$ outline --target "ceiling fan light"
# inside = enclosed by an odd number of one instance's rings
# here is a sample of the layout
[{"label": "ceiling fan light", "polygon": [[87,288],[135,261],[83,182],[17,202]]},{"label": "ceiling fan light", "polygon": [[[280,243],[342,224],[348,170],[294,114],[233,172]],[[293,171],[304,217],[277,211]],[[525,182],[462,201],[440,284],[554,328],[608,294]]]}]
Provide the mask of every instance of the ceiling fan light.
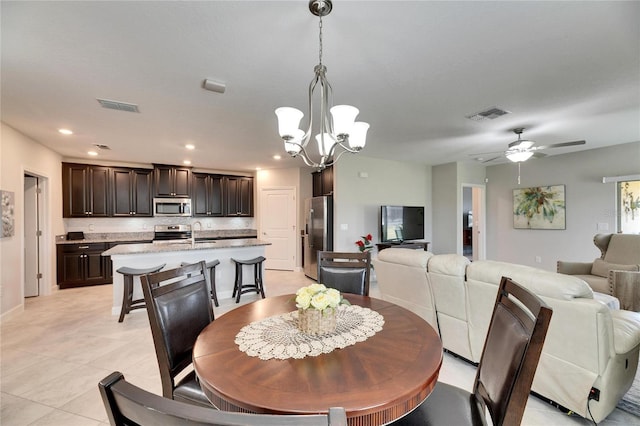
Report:
[{"label": "ceiling fan light", "polygon": [[278,124],[280,136],[284,138],[287,137],[291,138],[295,136],[297,129],[298,131],[300,121],[304,115],[303,112],[295,108],[289,107],[281,107],[274,110],[278,118]]},{"label": "ceiling fan light", "polygon": [[521,152],[517,152],[507,153],[506,156],[510,161],[515,162],[523,162],[530,158],[533,154],[533,152],[529,151],[519,151]]},{"label": "ceiling fan light", "polygon": [[350,148],[358,151],[365,147],[366,142],[366,138],[367,132],[370,126],[367,122],[355,122],[353,126],[352,131],[349,137],[349,144]]},{"label": "ceiling fan light", "polygon": [[330,110],[333,120],[333,130],[336,135],[350,135],[357,115],[359,114],[359,110],[353,106],[345,105],[338,105],[331,108]]}]

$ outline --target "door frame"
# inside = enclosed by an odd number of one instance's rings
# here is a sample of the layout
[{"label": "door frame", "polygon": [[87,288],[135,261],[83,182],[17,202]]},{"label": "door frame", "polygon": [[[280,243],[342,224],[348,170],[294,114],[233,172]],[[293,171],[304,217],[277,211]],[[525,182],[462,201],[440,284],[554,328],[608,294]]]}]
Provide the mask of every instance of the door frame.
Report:
[{"label": "door frame", "polygon": [[463,254],[463,243],[462,239],[464,194],[463,188],[467,187],[472,189],[473,232],[472,237],[472,260],[486,260],[486,186],[478,184],[467,184],[463,183],[461,185],[458,215],[457,227],[459,231],[460,238],[458,238],[457,248],[458,254]]},{"label": "door frame", "polygon": [[[28,168],[23,168],[22,173],[22,189],[25,184],[25,175],[29,175],[38,179],[38,187],[40,191],[38,203],[38,215],[39,227],[41,231],[38,253],[40,269],[42,277],[39,281],[39,296],[51,295],[56,275],[52,273],[53,269],[53,262],[55,258],[55,250],[49,250],[54,244],[51,233],[52,227],[52,222],[50,205],[51,201],[50,186],[51,179],[45,174]],[[24,286],[25,278],[25,260],[24,255],[25,251],[24,230],[24,212],[20,218],[22,222],[21,250],[20,263],[21,284],[20,288],[21,294],[21,300],[25,298]],[[24,190],[23,188],[22,198],[22,205],[24,209]]]}]

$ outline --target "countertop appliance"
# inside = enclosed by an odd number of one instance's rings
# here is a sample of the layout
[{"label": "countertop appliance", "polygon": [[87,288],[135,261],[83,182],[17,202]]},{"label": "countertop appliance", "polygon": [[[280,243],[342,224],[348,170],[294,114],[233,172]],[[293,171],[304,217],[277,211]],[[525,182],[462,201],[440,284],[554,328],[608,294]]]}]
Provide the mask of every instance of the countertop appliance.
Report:
[{"label": "countertop appliance", "polygon": [[192,215],[191,210],[191,198],[153,198],[153,216],[186,216],[190,217]]},{"label": "countertop appliance", "polygon": [[187,224],[188,225],[154,225],[154,235],[153,242],[154,244],[161,243],[188,243],[192,242],[192,230],[191,225]]},{"label": "countertop appliance", "polygon": [[318,251],[329,251],[333,250],[333,205],[331,196],[323,196],[319,197],[315,197],[305,200],[305,224],[302,236],[303,248],[303,264],[305,275],[313,279],[317,280],[317,255]]}]

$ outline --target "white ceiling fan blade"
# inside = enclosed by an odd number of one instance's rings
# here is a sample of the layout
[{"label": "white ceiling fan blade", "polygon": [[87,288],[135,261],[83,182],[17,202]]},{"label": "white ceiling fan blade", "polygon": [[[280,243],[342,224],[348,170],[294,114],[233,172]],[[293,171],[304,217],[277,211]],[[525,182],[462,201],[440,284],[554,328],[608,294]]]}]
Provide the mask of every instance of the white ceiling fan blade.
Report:
[{"label": "white ceiling fan blade", "polygon": [[586,141],[584,140],[578,140],[580,141],[575,141],[560,143],[541,146],[533,147],[530,149],[535,150],[539,150],[553,148],[565,147],[569,146],[582,145],[586,143]]},{"label": "white ceiling fan blade", "polygon": [[484,160],[481,161],[482,164],[487,163],[495,160],[498,159],[502,158],[502,155],[498,156]]}]

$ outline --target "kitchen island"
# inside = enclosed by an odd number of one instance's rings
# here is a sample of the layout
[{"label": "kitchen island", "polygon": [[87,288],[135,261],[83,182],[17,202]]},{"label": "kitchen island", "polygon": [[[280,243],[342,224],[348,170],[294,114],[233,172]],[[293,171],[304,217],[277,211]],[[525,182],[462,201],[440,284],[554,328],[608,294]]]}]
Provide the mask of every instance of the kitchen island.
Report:
[{"label": "kitchen island", "polygon": [[[203,260],[208,262],[216,259],[220,261],[215,273],[217,295],[219,300],[232,297],[235,277],[235,266],[230,258],[249,259],[265,255],[265,246],[272,244],[252,237],[247,239],[228,239],[212,241],[191,241],[176,243],[151,243],[118,245],[102,253],[103,256],[110,256],[113,263],[113,296],[112,315],[118,315],[121,311],[124,284],[122,274],[114,272],[121,267],[146,268],[166,263],[165,270],[179,267],[182,262],[194,263]],[[143,298],[139,277],[135,277],[133,299]],[[253,278],[253,270],[246,268],[244,275],[244,282],[250,282]]]}]

